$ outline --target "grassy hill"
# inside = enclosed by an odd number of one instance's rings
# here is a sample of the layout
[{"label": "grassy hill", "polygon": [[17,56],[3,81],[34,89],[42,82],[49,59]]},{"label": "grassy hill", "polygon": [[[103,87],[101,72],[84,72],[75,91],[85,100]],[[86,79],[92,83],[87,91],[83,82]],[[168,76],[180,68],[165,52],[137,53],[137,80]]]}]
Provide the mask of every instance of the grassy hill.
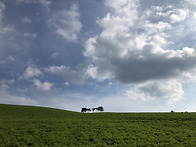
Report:
[{"label": "grassy hill", "polygon": [[129,146],[196,146],[196,113],[81,113],[68,111],[49,108],[28,106],[21,106],[0,104],[0,146],[42,146],[124,146],[122,147]]}]

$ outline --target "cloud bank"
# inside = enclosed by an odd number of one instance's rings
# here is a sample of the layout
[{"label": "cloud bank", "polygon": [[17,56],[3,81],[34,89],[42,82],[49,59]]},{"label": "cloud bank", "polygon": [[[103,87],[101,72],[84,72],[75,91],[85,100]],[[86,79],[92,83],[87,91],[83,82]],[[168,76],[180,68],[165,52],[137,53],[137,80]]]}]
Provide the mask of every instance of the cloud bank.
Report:
[{"label": "cloud bank", "polygon": [[[149,8],[144,8],[141,1],[134,1],[124,0],[119,2],[108,0],[104,3],[111,9],[111,13],[109,13],[103,18],[99,18],[96,23],[102,28],[102,32],[94,37],[90,38],[86,41],[84,55],[91,59],[92,63],[87,70],[87,74],[92,78],[98,81],[103,81],[109,79],[115,79],[124,84],[135,84],[132,88],[125,93],[128,97],[132,97],[134,99],[152,99],[156,98],[171,99],[175,102],[183,97],[182,84],[185,80],[182,77],[187,74],[191,75],[195,75],[196,63],[196,51],[194,47],[183,46],[182,48],[172,49],[172,44],[175,44],[179,41],[184,41],[183,34],[185,33],[189,33],[196,30],[195,28],[188,28],[190,21],[194,19],[196,13],[185,7],[179,7],[176,5],[153,5]],[[175,31],[182,25],[188,29],[182,31],[177,33],[182,35],[178,37],[171,34]],[[194,20],[192,23],[196,24]]]}]

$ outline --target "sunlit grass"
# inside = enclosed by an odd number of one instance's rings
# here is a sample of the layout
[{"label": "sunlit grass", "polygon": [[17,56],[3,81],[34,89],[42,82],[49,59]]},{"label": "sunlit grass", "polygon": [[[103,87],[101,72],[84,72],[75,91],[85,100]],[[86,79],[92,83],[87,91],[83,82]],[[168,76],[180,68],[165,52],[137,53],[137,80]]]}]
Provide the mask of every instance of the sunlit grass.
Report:
[{"label": "sunlit grass", "polygon": [[4,105],[0,105],[0,146],[8,147],[9,146],[196,146],[196,113],[80,113],[48,108],[26,106]]}]

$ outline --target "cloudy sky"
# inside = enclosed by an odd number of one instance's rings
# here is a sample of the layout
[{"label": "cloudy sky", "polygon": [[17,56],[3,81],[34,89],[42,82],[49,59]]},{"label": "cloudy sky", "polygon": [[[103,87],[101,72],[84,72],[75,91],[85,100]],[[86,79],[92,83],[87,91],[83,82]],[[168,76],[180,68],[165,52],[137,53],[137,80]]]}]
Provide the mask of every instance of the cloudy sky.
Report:
[{"label": "cloudy sky", "polygon": [[98,0],[55,0],[55,2],[51,0],[0,0],[0,103],[42,106],[58,108],[75,111],[80,111],[81,107],[91,107],[103,106],[106,111],[115,112],[172,111],[196,111],[196,28],[196,2],[192,0]]}]

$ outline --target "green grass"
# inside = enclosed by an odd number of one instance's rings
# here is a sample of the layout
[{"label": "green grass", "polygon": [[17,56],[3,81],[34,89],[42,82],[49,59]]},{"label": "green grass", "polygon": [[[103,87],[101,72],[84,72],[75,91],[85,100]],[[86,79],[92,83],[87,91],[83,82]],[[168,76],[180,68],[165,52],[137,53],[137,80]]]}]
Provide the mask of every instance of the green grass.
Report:
[{"label": "green grass", "polygon": [[31,146],[73,146],[120,146],[124,147],[129,146],[177,146],[188,146],[186,147],[196,146],[196,113],[81,113],[41,107],[26,106],[6,105],[2,104],[0,107],[0,147]]}]

